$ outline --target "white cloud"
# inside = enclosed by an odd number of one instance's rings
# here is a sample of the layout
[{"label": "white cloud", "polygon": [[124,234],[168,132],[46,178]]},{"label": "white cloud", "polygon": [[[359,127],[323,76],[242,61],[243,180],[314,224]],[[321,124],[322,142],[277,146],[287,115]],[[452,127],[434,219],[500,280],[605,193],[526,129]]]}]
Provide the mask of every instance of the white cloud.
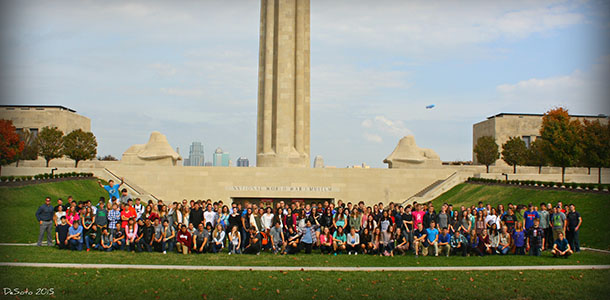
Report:
[{"label": "white cloud", "polygon": [[362,134],[364,135],[363,136],[367,141],[375,143],[382,143],[383,141],[382,137],[376,134],[373,134],[366,132]]}]

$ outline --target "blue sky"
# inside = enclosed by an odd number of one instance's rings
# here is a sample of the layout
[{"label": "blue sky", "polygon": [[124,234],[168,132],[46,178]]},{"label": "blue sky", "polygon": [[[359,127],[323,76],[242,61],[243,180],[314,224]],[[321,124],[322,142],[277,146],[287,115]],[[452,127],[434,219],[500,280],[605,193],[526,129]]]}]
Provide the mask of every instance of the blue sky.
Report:
[{"label": "blue sky", "polygon": [[[609,114],[610,32],[609,3],[602,1],[311,1],[311,157],[322,154],[327,165],[343,167],[364,162],[374,167],[386,167],[381,161],[391,153],[400,137],[413,133],[419,146],[433,149],[446,161],[471,159],[472,125],[500,112],[542,113],[555,106],[564,105],[574,114]],[[67,106],[92,119],[92,129],[98,140],[98,154],[119,156],[132,144],[145,143],[151,131],[161,131],[184,157],[191,141],[202,141],[208,161],[216,146],[230,152],[234,161],[241,155],[255,162],[259,20],[259,1],[33,1],[4,1],[1,29],[1,75],[2,102],[14,104],[55,104]],[[429,103],[437,106],[431,110],[424,109]]]}]

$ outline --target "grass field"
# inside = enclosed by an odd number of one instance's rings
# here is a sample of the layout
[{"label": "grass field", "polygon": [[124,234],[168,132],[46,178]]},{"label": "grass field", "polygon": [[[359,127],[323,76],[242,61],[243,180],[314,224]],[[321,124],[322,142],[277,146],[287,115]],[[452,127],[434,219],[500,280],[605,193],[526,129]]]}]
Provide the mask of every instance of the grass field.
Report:
[{"label": "grass field", "polygon": [[[542,271],[519,271],[427,272],[265,272],[248,271],[238,272],[214,271],[68,269],[1,267],[3,287],[26,289],[33,291],[44,288],[53,288],[54,296],[60,299],[266,299],[350,299],[359,298],[370,299],[486,299],[598,299],[610,293],[610,270],[591,270],[554,272]],[[23,296],[19,299],[32,298],[42,296]],[[3,294],[3,298],[15,298]]]},{"label": "grass field", "polygon": [[185,255],[174,253],[163,254],[159,253],[134,253],[123,251],[116,251],[108,253],[98,251],[80,252],[56,249],[52,247],[0,246],[0,261],[7,262],[43,262],[86,263],[137,264],[178,265],[205,265],[268,266],[329,266],[346,267],[433,266],[486,266],[495,265],[499,266],[514,265],[589,265],[610,264],[610,255],[586,251],[574,255],[568,259],[554,259],[549,252],[544,252],[541,257],[521,256],[510,255],[506,256],[468,257],[455,256],[448,257],[416,257],[411,254],[404,256],[384,257],[364,255],[352,256],[344,255],[332,256],[315,253],[308,255],[304,254],[292,255],[275,255],[268,253],[262,253],[258,256],[254,255],[229,255],[225,253],[217,254],[195,254]]},{"label": "grass field", "polygon": [[[108,197],[108,194],[98,186],[96,179],[90,180],[66,181],[52,183],[48,183],[19,187],[0,187],[0,209],[3,213],[0,219],[0,228],[5,228],[5,230],[0,230],[0,242],[7,243],[31,243],[37,241],[38,233],[38,226],[35,214],[38,207],[44,203],[44,198],[47,196],[51,197],[54,206],[58,197],[66,200],[69,195],[73,196],[75,200],[80,201],[90,200],[96,203],[100,196]],[[16,226],[20,230],[6,230],[6,228],[15,228]]]},{"label": "grass field", "polygon": [[538,205],[542,202],[556,204],[559,200],[566,204],[573,203],[576,207],[577,211],[581,214],[583,221],[580,231],[580,240],[581,246],[602,249],[610,249],[610,223],[607,218],[606,213],[610,211],[610,194],[578,193],[566,191],[542,190],[527,189],[509,186],[503,186],[472,184],[465,183],[457,186],[432,201],[436,208],[445,203],[450,203],[458,207],[462,205],[467,206],[476,205],[480,201],[496,206],[503,203],[505,206],[509,203],[518,204],[526,204],[531,203]]}]

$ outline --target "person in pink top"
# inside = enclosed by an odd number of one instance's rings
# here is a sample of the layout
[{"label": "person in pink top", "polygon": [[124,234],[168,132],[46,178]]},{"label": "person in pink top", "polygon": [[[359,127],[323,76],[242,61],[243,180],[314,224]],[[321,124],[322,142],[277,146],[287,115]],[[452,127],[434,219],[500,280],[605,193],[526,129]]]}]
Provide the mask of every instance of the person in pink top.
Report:
[{"label": "person in pink top", "polygon": [[130,218],[126,227],[125,228],[125,234],[127,239],[126,244],[128,246],[128,250],[134,252],[136,248],[136,244],[135,240],[137,237],[138,229],[138,225],[134,220],[133,218]]},{"label": "person in pink top", "polygon": [[425,214],[425,211],[423,211],[422,206],[421,204],[417,204],[417,206],[416,211],[412,212],[413,220],[413,225],[415,229],[419,223],[422,223],[423,225],[423,218]]}]

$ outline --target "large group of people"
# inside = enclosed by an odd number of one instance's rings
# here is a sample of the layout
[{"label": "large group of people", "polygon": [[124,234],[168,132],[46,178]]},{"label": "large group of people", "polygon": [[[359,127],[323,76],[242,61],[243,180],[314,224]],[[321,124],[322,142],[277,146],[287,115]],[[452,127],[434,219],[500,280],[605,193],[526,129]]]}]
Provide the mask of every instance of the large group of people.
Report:
[{"label": "large group of people", "polygon": [[456,255],[467,256],[506,255],[510,254],[539,256],[543,250],[550,250],[555,257],[566,257],[580,250],[578,233],[583,220],[574,205],[543,203],[536,205],[509,204],[495,207],[481,202],[470,207],[455,207],[447,202],[436,209],[431,203],[402,206],[391,203],[387,206],[382,203],[367,207],[363,202],[355,204],[339,201],[335,204],[328,201],[306,204],[299,202],[286,203],[282,201],[270,206],[268,202],[252,203],[247,202],[225,205],[222,201],[186,200],[166,204],[162,200],[143,202],[138,198],[132,199],[126,189],[110,180],[108,185],[99,184],[109,193],[108,202],[104,196],[95,204],[90,201],[78,201],[68,196],[66,203],[58,198],[56,205],[51,205],[51,199],[47,197],[35,214],[40,224],[39,247],[46,232],[48,245],[55,244],[59,249],[146,252],[175,252],[187,255],[197,253],[257,254],[266,251],[276,254],[318,253],[334,255],[342,254],[355,255],[362,254],[390,256],[412,253],[416,256],[445,256]]}]

